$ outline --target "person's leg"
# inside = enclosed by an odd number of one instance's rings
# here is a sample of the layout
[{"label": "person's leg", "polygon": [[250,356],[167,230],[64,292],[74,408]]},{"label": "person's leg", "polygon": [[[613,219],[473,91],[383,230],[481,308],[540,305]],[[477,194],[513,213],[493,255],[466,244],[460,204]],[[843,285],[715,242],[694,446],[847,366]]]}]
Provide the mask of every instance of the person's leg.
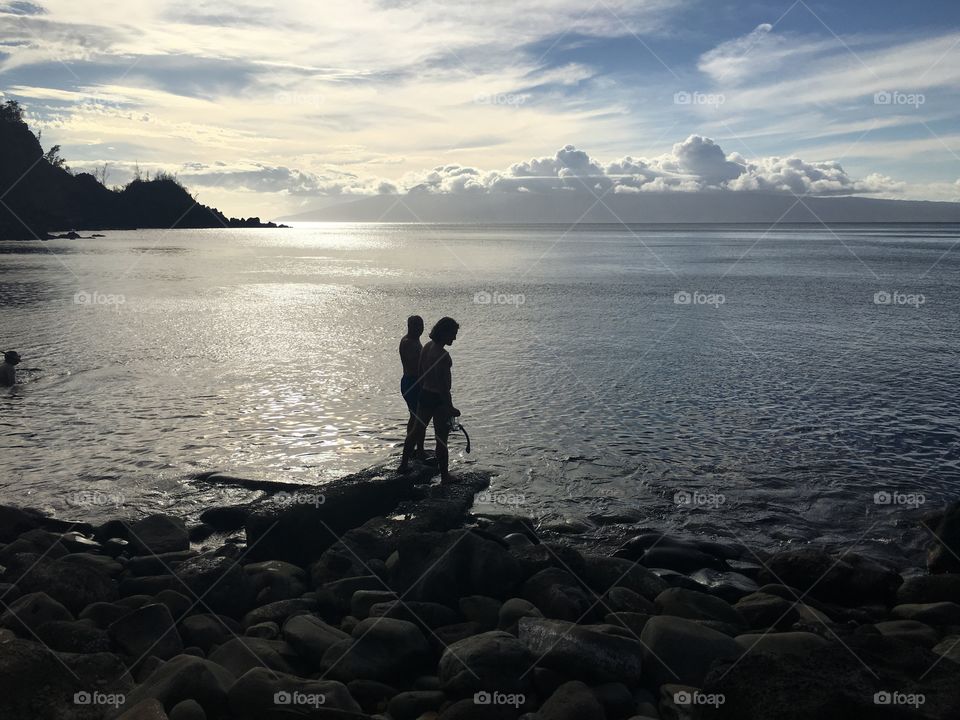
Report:
[{"label": "person's leg", "polygon": [[451,481],[448,468],[449,462],[448,440],[449,434],[450,417],[448,413],[439,410],[433,415],[434,428],[436,443],[436,456],[442,482],[447,482]]},{"label": "person's leg", "polygon": [[408,464],[419,439],[425,434],[427,425],[430,421],[432,413],[432,409],[421,404],[411,418],[413,424],[412,428],[408,425],[408,431],[405,439],[399,471],[404,471],[408,468]]}]

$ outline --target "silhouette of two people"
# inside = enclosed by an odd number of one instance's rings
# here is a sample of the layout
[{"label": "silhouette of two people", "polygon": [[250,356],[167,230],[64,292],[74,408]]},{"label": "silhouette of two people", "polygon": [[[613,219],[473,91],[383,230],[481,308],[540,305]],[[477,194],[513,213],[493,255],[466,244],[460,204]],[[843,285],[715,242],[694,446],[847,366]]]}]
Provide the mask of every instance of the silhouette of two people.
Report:
[{"label": "silhouette of two people", "polygon": [[[400,352],[405,374],[401,382],[401,389],[411,411],[399,472],[407,472],[411,458],[418,452],[422,454],[427,427],[432,420],[436,442],[436,458],[443,484],[453,482],[449,472],[448,438],[451,427],[451,420],[462,414],[452,403],[452,359],[446,348],[457,339],[459,324],[450,317],[443,317],[434,326],[429,335],[430,339],[419,352],[415,378],[411,381],[414,368],[412,360],[414,352],[420,345],[419,338],[423,330],[423,320],[418,315],[408,319],[408,334],[401,341]],[[414,395],[416,399],[415,407],[410,400]]]}]

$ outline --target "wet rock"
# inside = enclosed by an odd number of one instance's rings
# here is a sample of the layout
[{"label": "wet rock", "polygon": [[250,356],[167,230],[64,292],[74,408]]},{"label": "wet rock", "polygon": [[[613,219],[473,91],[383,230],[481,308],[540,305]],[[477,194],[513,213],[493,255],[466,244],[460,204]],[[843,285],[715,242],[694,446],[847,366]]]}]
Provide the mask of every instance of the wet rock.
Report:
[{"label": "wet rock", "polygon": [[602,595],[614,587],[624,587],[637,593],[649,600],[653,599],[668,587],[664,581],[646,567],[622,558],[587,555],[584,559],[584,567],[577,573],[595,593]]},{"label": "wet rock", "polygon": [[260,720],[279,710],[288,710],[298,717],[304,712],[323,710],[326,718],[327,711],[340,710],[359,713],[362,708],[351,696],[346,686],[339,682],[327,680],[311,680],[284,673],[273,673],[262,666],[251,669],[238,679],[229,690],[228,699],[232,718],[239,720]]},{"label": "wet rock", "polygon": [[452,697],[462,697],[479,692],[522,692],[529,684],[529,676],[525,676],[532,668],[535,659],[524,644],[510,634],[500,631],[491,631],[462,640],[449,646],[440,659],[439,674],[441,686]]},{"label": "wet rock", "polygon": [[597,720],[606,720],[606,713],[603,706],[587,685],[579,681],[572,681],[566,683],[555,691],[539,710],[538,716],[539,720],[583,720],[588,717]]},{"label": "wet rock", "polygon": [[778,553],[771,557],[767,564],[768,568],[760,572],[760,582],[782,582],[800,590],[801,594],[808,591],[811,596],[822,601],[850,607],[878,602],[887,604],[892,602],[902,581],[900,575],[891,569],[866,557],[850,554],[837,558],[823,550],[815,548],[803,548]]},{"label": "wet rock", "polygon": [[618,612],[619,613],[611,613],[605,616],[605,623],[611,625],[626,628],[629,632],[630,636],[639,638],[646,623],[652,615],[644,613],[640,613]]},{"label": "wet rock", "polygon": [[442,653],[447,647],[455,643],[478,634],[489,631],[472,622],[465,622],[442,626],[433,629],[428,638],[436,650]]},{"label": "wet rock", "polygon": [[942,514],[924,521],[924,525],[933,533],[934,538],[929,544],[927,550],[927,566],[930,572],[935,574],[944,573],[960,573],[960,527],[960,500],[949,505]]},{"label": "wet rock", "polygon": [[960,634],[956,634],[947,636],[939,643],[933,647],[933,652],[954,662],[960,664]]},{"label": "wet rock", "polygon": [[537,617],[542,619],[543,615],[535,605],[529,601],[521,598],[510,598],[502,604],[498,617],[498,629],[516,634],[519,620],[524,617]]},{"label": "wet rock", "polygon": [[218,664],[225,668],[233,675],[239,677],[254,668],[268,668],[274,672],[292,673],[293,671],[288,659],[293,657],[293,651],[282,642],[252,637],[241,637],[228,640],[210,653],[209,660]]},{"label": "wet rock", "polygon": [[169,720],[169,718],[160,702],[154,699],[147,699],[138,703],[132,707],[128,707],[123,714],[118,717],[117,720]]},{"label": "wet rock", "polygon": [[43,521],[43,515],[38,511],[26,508],[21,508],[5,505],[0,505],[0,542],[5,543],[13,542],[26,532],[39,528]]},{"label": "wet rock", "polygon": [[348,683],[347,687],[351,695],[360,705],[365,713],[376,713],[385,711],[391,698],[398,694],[398,690],[388,684],[367,680],[353,680]]},{"label": "wet rock", "polygon": [[127,695],[127,705],[131,706],[150,698],[160,701],[166,709],[170,710],[182,701],[191,699],[200,704],[209,717],[224,717],[227,711],[227,695],[236,678],[228,671],[216,663],[189,655],[179,655],[162,664],[141,683]]},{"label": "wet rock", "polygon": [[389,703],[389,714],[395,720],[416,720],[426,713],[438,711],[446,700],[445,693],[437,691],[410,691],[401,693],[393,697]]},{"label": "wet rock", "polygon": [[[24,533],[4,547],[0,548],[0,563],[8,566],[8,570],[15,568],[26,571],[38,561],[59,559],[67,555],[70,551],[59,534],[42,529],[35,529]],[[18,561],[17,555],[32,556],[37,557],[24,557]]]},{"label": "wet rock", "polygon": [[265,622],[257,624],[251,625],[244,632],[244,636],[270,640],[275,640],[279,638],[280,634],[280,628],[278,624],[274,622]]},{"label": "wet rock", "polygon": [[188,549],[152,555],[144,555],[132,557],[126,562],[125,569],[130,575],[139,576],[148,576],[171,575],[176,566],[188,559],[197,555],[195,551]]},{"label": "wet rock", "polygon": [[633,686],[639,683],[644,649],[637,640],[631,637],[625,637],[617,627],[606,625],[575,625],[567,622],[543,619],[525,618],[519,622],[519,640],[537,660],[538,665],[564,672],[573,677],[589,678],[599,682],[623,682]]},{"label": "wet rock", "polygon": [[88,653],[109,652],[111,648],[110,638],[106,631],[99,628],[90,620],[78,621],[55,621],[42,624],[36,631],[37,638],[52,650],[63,652],[78,653]]},{"label": "wet rock", "polygon": [[960,574],[942,574],[938,575],[923,575],[906,578],[898,590],[896,600],[897,604],[946,602],[953,602],[960,603]]},{"label": "wet rock", "polygon": [[510,547],[510,551],[520,564],[521,572],[521,578],[527,578],[547,568],[555,567],[563,569],[578,577],[582,577],[586,566],[585,558],[574,548],[567,545],[552,543],[540,543],[529,546]]},{"label": "wet rock", "polygon": [[156,602],[154,597],[150,595],[144,594],[142,595],[136,595],[122,598],[116,601],[116,604],[129,609],[134,610],[149,604]]},{"label": "wet rock", "polygon": [[613,587],[603,598],[599,608],[609,613],[615,613],[619,612],[652,614],[655,608],[654,603],[628,588],[620,587]]},{"label": "wet rock", "polygon": [[158,555],[164,553],[189,550],[189,537],[185,523],[179,518],[159,514],[155,514],[132,523],[126,524],[127,538],[130,544],[130,551],[136,555]]},{"label": "wet rock", "polygon": [[136,661],[150,654],[166,660],[180,654],[183,646],[168,608],[161,604],[150,604],[133,611],[117,620],[109,626],[108,631],[114,646],[122,653]]},{"label": "wet rock", "polygon": [[777,596],[758,592],[744,597],[734,606],[746,622],[746,626],[752,629],[765,629],[769,628],[784,629],[790,628],[799,618],[799,613],[796,608],[796,604]]},{"label": "wet rock", "polygon": [[119,597],[128,597],[138,595],[154,596],[165,590],[169,590],[177,592],[185,592],[184,584],[174,576],[168,575],[158,575],[154,576],[130,576],[122,578],[119,584]]},{"label": "wet rock", "polygon": [[201,705],[192,699],[182,701],[174,706],[169,714],[169,720],[207,720],[207,716]]},{"label": "wet rock", "polygon": [[638,561],[647,568],[663,568],[682,573],[690,573],[705,568],[721,571],[729,569],[725,562],[694,547],[673,547],[659,546],[649,548]]},{"label": "wet rock", "polygon": [[421,630],[413,623],[387,618],[369,618],[360,622],[353,630],[351,639],[338,642],[329,648],[324,654],[321,667],[331,678],[346,681],[359,678],[388,682],[400,678],[414,676],[426,667],[431,655],[429,646]]},{"label": "wet rock", "polygon": [[291,617],[308,614],[315,611],[318,605],[315,600],[307,598],[298,598],[279,601],[256,608],[248,613],[243,617],[242,625],[245,627],[266,622],[273,622],[281,626]]},{"label": "wet rock", "polygon": [[354,593],[351,599],[350,610],[350,614],[361,620],[369,616],[371,607],[380,603],[388,603],[397,599],[397,594],[390,590],[379,589],[381,590],[359,590]]},{"label": "wet rock", "polygon": [[44,560],[34,565],[16,582],[22,593],[43,592],[66,607],[73,613],[78,613],[91,603],[99,601],[111,601],[117,597],[117,586],[107,573],[92,567],[62,560]]},{"label": "wet rock", "polygon": [[460,598],[458,603],[461,614],[469,621],[475,622],[483,631],[493,630],[498,627],[500,610],[502,606],[502,601],[487,596],[479,595],[473,595]]},{"label": "wet rock", "polygon": [[28,637],[38,629],[44,623],[55,621],[69,621],[74,619],[69,610],[43,592],[35,592],[24,595],[9,603],[7,608],[0,617],[0,627],[8,629],[22,636]]},{"label": "wet rock", "polygon": [[386,617],[404,620],[415,623],[425,630],[429,630],[446,625],[451,625],[459,622],[461,618],[457,612],[444,605],[435,603],[411,601],[395,601],[375,604],[370,609],[369,617]]},{"label": "wet rock", "polygon": [[742,615],[727,603],[719,598],[705,593],[679,588],[669,588],[661,593],[655,600],[656,609],[658,613],[691,619],[704,620],[713,620],[729,624],[735,627],[744,627],[746,623]]},{"label": "wet rock", "polygon": [[548,568],[537,573],[524,583],[522,593],[523,597],[532,603],[547,617],[576,622],[591,610],[594,602],[575,577],[566,571],[558,568]]},{"label": "wet rock", "polygon": [[306,574],[303,569],[298,566],[280,561],[268,561],[246,565],[244,569],[251,577],[257,597],[257,604],[261,605],[277,601],[296,598],[301,596],[308,590]]},{"label": "wet rock", "polygon": [[327,650],[337,643],[350,640],[350,635],[312,615],[299,615],[288,620],[283,627],[282,632],[283,637],[295,651],[314,666],[319,666]]},{"label": "wet rock", "polygon": [[240,530],[244,525],[250,513],[250,509],[242,506],[224,506],[222,507],[213,507],[208,509],[201,514],[199,518],[201,522],[214,528],[217,532],[230,533]]},{"label": "wet rock", "polygon": [[722,658],[743,654],[741,648],[731,637],[687,619],[670,616],[654,616],[646,624],[640,637],[644,647],[644,673],[655,687],[671,681],[700,687],[713,663]]},{"label": "wet rock", "polygon": [[186,644],[198,647],[207,653],[213,647],[224,643],[228,640],[242,634],[242,629],[236,621],[230,618],[213,614],[200,614],[190,616],[182,620],[179,627],[182,638]]},{"label": "wet rock", "polygon": [[730,603],[735,603],[745,596],[760,590],[758,584],[751,578],[738,572],[723,572],[706,568],[692,572],[689,578],[704,586],[706,591]]},{"label": "wet rock", "polygon": [[937,632],[928,625],[914,620],[893,620],[877,623],[873,626],[885,637],[901,640],[927,648],[933,648],[937,643],[939,638]]},{"label": "wet rock", "polygon": [[8,605],[20,597],[22,593],[16,585],[12,583],[0,582],[0,598]]},{"label": "wet rock", "polygon": [[605,683],[591,688],[594,695],[603,707],[607,717],[612,719],[629,718],[635,714],[636,704],[633,694],[629,688],[623,683]]},{"label": "wet rock", "polygon": [[254,600],[255,592],[252,580],[238,563],[226,557],[199,556],[185,561],[177,567],[176,576],[191,593],[199,599],[197,609],[207,609],[211,612],[237,618],[243,617],[250,609]]},{"label": "wet rock", "polygon": [[787,654],[806,654],[817,648],[827,645],[828,641],[816,634],[807,632],[784,632],[780,633],[757,633],[738,635],[735,640],[745,652],[764,652],[776,655]]},{"label": "wet rock", "polygon": [[892,616],[900,619],[915,620],[930,625],[960,625],[960,605],[953,602],[937,602],[935,603],[909,604],[896,605],[891,611]]},{"label": "wet rock", "polygon": [[182,593],[170,589],[162,591],[156,595],[156,601],[167,606],[170,611],[172,616],[177,619],[185,617],[193,608],[196,603]]},{"label": "wet rock", "polygon": [[521,712],[514,707],[506,705],[478,704],[471,698],[457,701],[446,708],[440,715],[438,720],[517,720]]}]

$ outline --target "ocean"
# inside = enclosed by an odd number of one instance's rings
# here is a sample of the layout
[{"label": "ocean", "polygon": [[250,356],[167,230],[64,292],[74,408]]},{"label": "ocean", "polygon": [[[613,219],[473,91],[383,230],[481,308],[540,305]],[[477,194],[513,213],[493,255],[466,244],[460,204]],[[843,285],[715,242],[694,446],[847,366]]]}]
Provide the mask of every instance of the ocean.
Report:
[{"label": "ocean", "polygon": [[0,502],[37,507],[63,517],[95,521],[167,510],[194,517],[210,505],[247,501],[256,492],[194,481],[191,476],[211,469],[262,480],[319,484],[397,455],[406,418],[397,348],[408,314],[422,314],[429,325],[446,314],[462,324],[453,354],[454,397],[474,444],[468,456],[461,435],[451,441],[452,468],[488,468],[496,474],[478,509],[531,515],[546,528],[577,535],[584,543],[613,545],[646,528],[718,538],[765,550],[812,541],[915,563],[926,535],[916,520],[960,495],[960,435],[957,391],[960,300],[960,225],[709,226],[691,225],[472,226],[383,224],[317,224],[290,229],[108,232],[95,239],[0,244],[0,349],[21,352],[20,386],[0,399]]}]

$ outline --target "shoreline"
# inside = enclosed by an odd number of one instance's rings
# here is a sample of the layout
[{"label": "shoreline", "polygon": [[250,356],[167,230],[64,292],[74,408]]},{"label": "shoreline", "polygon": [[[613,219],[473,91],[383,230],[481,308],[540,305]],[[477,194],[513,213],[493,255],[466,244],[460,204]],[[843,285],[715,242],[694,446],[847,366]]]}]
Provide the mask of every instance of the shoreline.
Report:
[{"label": "shoreline", "polygon": [[654,532],[641,533],[608,556],[539,537],[529,520],[519,516],[470,514],[475,495],[489,486],[489,473],[465,471],[453,485],[432,484],[434,469],[419,465],[405,477],[376,466],[318,489],[282,490],[245,507],[210,507],[193,528],[169,514],[92,525],[47,518],[23,509],[0,506],[0,612],[0,715],[13,718],[248,719],[292,717],[415,720],[553,720],[671,718],[950,717],[960,698],[960,522],[960,503],[952,506],[930,531],[938,537],[927,559],[933,573],[909,577],[855,552],[832,555],[814,546],[768,554],[713,541],[690,542]]}]

